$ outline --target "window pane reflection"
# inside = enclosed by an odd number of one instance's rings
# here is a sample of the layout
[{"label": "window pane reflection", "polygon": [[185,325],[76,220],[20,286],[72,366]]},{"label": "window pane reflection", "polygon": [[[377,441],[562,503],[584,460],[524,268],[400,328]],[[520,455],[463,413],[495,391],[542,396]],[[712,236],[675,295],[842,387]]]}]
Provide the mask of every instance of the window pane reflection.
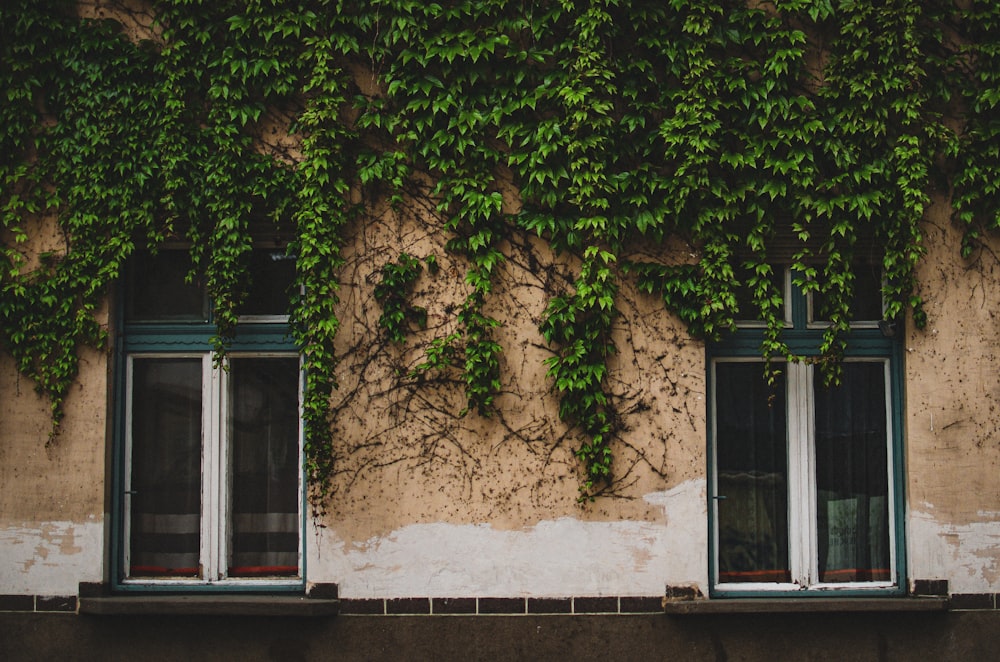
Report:
[{"label": "window pane reflection", "polygon": [[823,377],[817,369],[814,375],[819,576],[821,582],[887,581],[891,579],[890,564],[886,400],[884,366],[882,362],[844,363],[841,386],[828,388],[822,386]]},{"label": "window pane reflection", "polygon": [[200,358],[168,359],[136,358],[133,362],[131,437],[132,445],[130,490],[126,497],[130,502],[130,559],[129,576],[200,576],[199,549],[201,498],[202,362]]},{"label": "window pane reflection", "polygon": [[790,582],[788,555],[786,421],[784,374],[780,376],[772,388],[764,379],[764,364],[760,362],[721,362],[716,365],[716,440],[719,579],[724,582]]},{"label": "window pane reflection", "polygon": [[300,376],[298,358],[232,358],[229,370],[229,417],[232,493],[231,543],[228,575],[237,577],[298,574],[299,518],[298,392]]},{"label": "window pane reflection", "polygon": [[256,249],[251,252],[249,272],[250,284],[246,299],[241,306],[238,313],[243,316],[284,316],[289,314],[290,295],[295,277],[295,259],[280,249]]},{"label": "window pane reflection", "polygon": [[[754,304],[754,293],[748,283],[750,276],[749,272],[742,270],[740,285],[735,288],[735,293],[738,309],[736,320],[742,324],[760,321],[762,317],[758,306]],[[784,300],[787,295],[785,291],[785,268],[780,266],[773,266],[768,278],[772,288],[772,292],[780,295]],[[779,312],[779,316],[785,313]]]},{"label": "window pane reflection", "polygon": [[[873,265],[859,266],[855,271],[854,291],[849,304],[849,310],[852,321],[877,321],[883,319],[883,306],[881,289],[882,285],[881,270]],[[830,316],[829,307],[830,303],[822,293],[815,292],[811,294],[812,308],[812,320],[817,321],[828,320]]]},{"label": "window pane reflection", "polygon": [[186,283],[185,279],[191,268],[190,254],[185,250],[162,250],[154,255],[146,251],[138,251],[129,262],[129,277],[126,291],[125,314],[127,322],[185,322],[206,321],[208,317],[208,303],[203,289],[195,284]]}]

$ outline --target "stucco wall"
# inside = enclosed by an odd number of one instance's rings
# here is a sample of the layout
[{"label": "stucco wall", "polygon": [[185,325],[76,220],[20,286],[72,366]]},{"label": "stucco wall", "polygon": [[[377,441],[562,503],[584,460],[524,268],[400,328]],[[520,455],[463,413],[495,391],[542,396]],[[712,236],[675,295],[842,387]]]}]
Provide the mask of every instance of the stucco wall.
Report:
[{"label": "stucco wall", "polygon": [[[581,438],[558,419],[558,403],[542,361],[551,354],[537,330],[548,299],[569,289],[576,268],[571,257],[554,255],[543,240],[514,232],[501,247],[507,259],[497,269],[487,312],[504,322],[495,334],[502,347],[502,392],[493,418],[459,414],[466,404],[457,374],[430,375],[421,381],[406,377],[430,340],[455,330],[455,312],[467,293],[462,276],[467,266],[444,251],[443,237],[426,206],[410,205],[393,212],[371,201],[372,215],[359,221],[348,244],[342,282],[339,388],[333,399],[339,467],[326,515],[310,524],[305,538],[309,581],[339,583],[342,597],[661,595],[666,584],[708,588],[704,349],[661,304],[622,284],[608,388],[621,415],[621,438],[614,442],[616,484],[592,502],[579,500],[580,466],[573,453]],[[953,593],[1000,592],[1000,438],[997,433],[1000,348],[1000,241],[992,241],[969,262],[959,259],[959,233],[950,223],[947,206],[939,200],[927,216],[926,256],[919,270],[930,324],[922,332],[907,324],[905,340],[907,545],[910,578],[949,580]],[[0,594],[74,594],[79,581],[98,581],[105,575],[107,416],[116,403],[108,403],[107,356],[87,349],[60,436],[49,444],[48,406],[16,372],[11,358],[0,353]],[[380,310],[372,295],[380,267],[405,251],[420,258],[436,254],[443,272],[420,277],[413,302],[429,309],[429,325],[401,346],[389,344],[374,331]],[[117,16],[136,34],[151,35],[147,13],[121,13],[115,3],[93,2],[93,17]],[[60,237],[43,224],[34,235],[37,250],[57,248]],[[277,140],[269,149],[295,156],[296,142]],[[679,243],[671,249],[672,260],[690,259],[692,249]]]},{"label": "stucco wall", "polygon": [[[425,343],[454,329],[454,314],[468,291],[461,278],[466,267],[445,253],[439,234],[415,206],[366,218],[350,250],[344,277],[341,387],[335,398],[339,472],[324,528],[309,536],[309,577],[339,582],[342,595],[353,597],[480,595],[661,595],[665,581],[703,584],[707,573],[704,483],[704,351],[659,304],[624,288],[615,339],[618,350],[608,381],[622,415],[623,439],[614,445],[617,483],[607,495],[581,504],[579,463],[572,454],[581,439],[557,418],[558,402],[542,361],[551,354],[537,329],[550,296],[569,287],[572,266],[537,239],[515,233],[502,247],[507,259],[497,272],[488,312],[504,322],[495,335],[504,350],[501,369],[502,389],[495,416],[460,415],[466,403],[457,372],[412,379],[405,376],[423,357]],[[378,270],[404,251],[421,258],[434,253],[443,268],[437,276],[425,273],[415,287],[414,303],[428,308],[428,330],[415,332],[404,346],[389,344],[372,333],[380,311],[372,296]]]},{"label": "stucco wall", "polygon": [[36,394],[30,380],[18,377],[13,361],[7,354],[0,354],[0,594],[75,595],[80,581],[101,581],[105,557],[104,542],[106,359],[99,351],[84,352],[79,382],[66,401],[66,414],[61,433],[50,441],[51,426],[48,401]]},{"label": "stucco wall", "polygon": [[[503,349],[502,389],[495,416],[459,415],[465,404],[461,384],[448,373],[418,381],[405,376],[422,359],[426,342],[455,328],[453,312],[465,296],[464,265],[453,260],[419,212],[405,208],[397,213],[381,210],[357,224],[344,273],[341,386],[332,403],[337,416],[338,473],[326,516],[309,524],[306,539],[308,580],[339,583],[343,597],[659,595],[666,585],[694,585],[707,592],[707,566],[704,350],[660,304],[623,286],[615,338],[617,349],[608,383],[622,416],[622,437],[614,445],[617,484],[593,502],[578,500],[579,466],[572,453],[580,439],[557,418],[557,400],[542,362],[549,353],[537,329],[548,297],[568,288],[574,265],[531,236],[515,234],[502,246],[507,259],[498,271],[489,311],[505,323],[496,332]],[[910,579],[947,579],[954,593],[992,593],[1000,590],[1000,444],[997,437],[997,287],[1000,282],[999,246],[994,241],[967,262],[958,257],[959,232],[948,223],[946,205],[937,205],[926,227],[926,255],[920,274],[930,322],[926,330],[905,330],[907,543]],[[49,444],[48,406],[5,354],[0,363],[0,594],[74,594],[79,581],[100,581],[105,571],[106,418],[109,411],[106,354],[85,350],[78,384],[69,397],[62,433]],[[405,251],[419,257],[436,254],[443,270],[436,276],[425,273],[415,287],[414,302],[429,308],[429,329],[415,331],[403,346],[390,344],[373,331],[380,310],[372,296],[379,268]]]},{"label": "stucco wall", "polygon": [[[707,534],[705,497],[704,350],[661,305],[624,288],[616,342],[619,351],[609,382],[623,413],[624,433],[614,450],[621,483],[593,503],[577,502],[578,468],[571,454],[578,439],[558,421],[556,401],[541,363],[548,354],[537,331],[546,297],[567,284],[566,266],[532,238],[515,238],[503,248],[509,259],[499,275],[495,314],[506,322],[497,334],[504,347],[504,392],[496,419],[454,416],[464,406],[458,385],[419,384],[395,377],[420,360],[412,348],[440,330],[417,333],[406,348],[380,346],[365,329],[372,328],[371,274],[400,250],[391,237],[405,237],[405,251],[443,255],[421,223],[386,214],[366,226],[365,251],[348,260],[353,275],[344,304],[357,318],[345,340],[345,375],[351,375],[336,404],[343,413],[341,469],[331,510],[310,545],[310,576],[339,582],[347,597],[503,595],[656,594],[667,584],[694,584],[707,591]],[[909,578],[949,580],[954,593],[996,592],[1000,586],[1000,490],[996,428],[997,352],[995,292],[1000,280],[994,241],[969,262],[959,258],[960,231],[950,224],[946,204],[932,207],[926,229],[927,255],[919,272],[931,324],[919,331],[907,319],[905,342],[905,479]],[[432,322],[447,324],[439,312],[461,292],[441,292],[432,276],[419,282],[416,301],[430,309]],[[349,381],[361,375],[378,377],[367,384]]]},{"label": "stucco wall", "polygon": [[960,233],[950,225],[944,204],[933,207],[930,222],[926,224],[926,255],[919,272],[929,320],[926,331],[909,330],[906,339],[906,429],[909,544],[912,577],[949,579],[953,593],[1000,591],[1000,375],[1000,242],[991,240],[967,262],[959,258]]}]

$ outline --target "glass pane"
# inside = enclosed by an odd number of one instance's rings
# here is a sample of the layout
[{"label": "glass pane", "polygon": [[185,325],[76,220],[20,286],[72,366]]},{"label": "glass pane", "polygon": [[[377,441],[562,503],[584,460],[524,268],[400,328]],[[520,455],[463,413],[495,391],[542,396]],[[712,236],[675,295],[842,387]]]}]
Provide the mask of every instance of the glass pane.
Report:
[{"label": "glass pane", "polygon": [[788,554],[787,489],[786,392],[784,375],[779,376],[774,386],[768,386],[764,377],[764,364],[760,362],[719,362],[715,371],[717,509],[719,582],[790,582]]},{"label": "glass pane", "polygon": [[232,577],[297,575],[300,520],[298,395],[300,378],[298,357],[264,358],[231,358],[229,373],[229,422],[231,470],[231,538],[228,574]]},{"label": "glass pane", "polygon": [[814,375],[815,405],[819,575],[821,582],[890,581],[888,462],[888,446],[886,412],[886,391],[884,363],[844,363],[841,386],[824,388],[820,371]]},{"label": "glass pane", "polygon": [[162,576],[195,577],[200,575],[199,549],[200,545],[202,401],[202,361],[198,358],[170,359],[152,359],[136,358],[132,362],[131,463],[130,491],[126,496],[130,505],[130,558],[129,577],[157,577]]},{"label": "glass pane", "polygon": [[250,277],[250,288],[246,299],[238,314],[245,316],[284,316],[289,314],[290,293],[295,277],[295,258],[287,255],[284,250],[276,249],[256,249],[251,252]]},{"label": "glass pane", "polygon": [[[849,307],[852,321],[878,321],[883,319],[882,296],[881,290],[882,284],[881,272],[879,267],[872,265],[858,265],[855,271],[854,291]],[[826,297],[819,293],[812,293],[812,319],[818,321],[830,319]]]},{"label": "glass pane", "polygon": [[[760,310],[753,300],[753,291],[747,283],[750,273],[744,270],[741,274],[741,284],[735,288],[735,293],[739,310],[736,318],[739,323],[749,323],[761,320]],[[768,276],[774,292],[778,293],[785,298],[785,269],[782,265],[772,266],[773,272]],[[779,312],[779,317],[784,313]]]},{"label": "glass pane", "polygon": [[126,322],[156,321],[163,322],[174,321],[206,321],[208,317],[207,299],[202,288],[184,281],[191,268],[190,254],[182,250],[163,250],[154,255],[146,251],[138,251],[129,262],[126,292]]}]

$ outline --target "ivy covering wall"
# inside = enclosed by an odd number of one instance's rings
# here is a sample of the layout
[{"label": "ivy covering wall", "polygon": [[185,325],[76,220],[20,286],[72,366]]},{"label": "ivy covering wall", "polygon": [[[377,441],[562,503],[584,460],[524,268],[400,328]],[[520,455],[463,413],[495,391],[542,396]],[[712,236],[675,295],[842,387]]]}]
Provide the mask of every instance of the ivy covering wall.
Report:
[{"label": "ivy covering wall", "polygon": [[[914,270],[923,252],[921,222],[934,194],[949,198],[965,236],[962,260],[977,251],[977,238],[1000,224],[1000,10],[994,2],[793,0],[765,2],[679,0],[595,1],[256,1],[202,0],[92,2],[9,0],[0,5],[0,343],[51,402],[56,429],[77,370],[79,347],[102,344],[106,331],[94,317],[135,249],[185,241],[214,304],[221,353],[236,323],[254,233],[281,234],[296,257],[299,286],[291,317],[306,365],[306,454],[314,504],[324,500],[337,451],[329,400],[337,386],[338,278],[345,233],[369,204],[423,201],[434,210],[449,250],[465,263],[465,301],[454,310],[456,330],[431,341],[415,373],[450,372],[464,384],[469,415],[491,416],[500,382],[500,325],[488,308],[505,236],[532,232],[580,260],[573,287],[553,293],[539,330],[552,352],[547,365],[562,419],[579,430],[584,494],[614,478],[610,441],[622,432],[605,383],[619,288],[626,278],[665,303],[699,337],[714,338],[730,329],[738,315],[760,317],[768,326],[761,354],[792,358],[780,338],[782,293],[773,283],[774,261],[793,265],[800,287],[825,294],[831,321],[822,350],[835,361],[842,351],[858,260],[874,260],[883,273],[887,320],[910,314],[918,328],[926,323]],[[400,255],[383,269],[375,296],[385,308],[377,332],[401,343],[423,312],[407,302],[407,289],[424,268],[439,279],[435,256]],[[698,249],[688,262],[624,259],[640,244],[648,255],[678,236]],[[61,236],[59,248],[36,257],[29,249],[33,235],[51,221]],[[738,291],[748,291],[752,311],[739,311]],[[96,7],[121,20],[89,19]]]}]

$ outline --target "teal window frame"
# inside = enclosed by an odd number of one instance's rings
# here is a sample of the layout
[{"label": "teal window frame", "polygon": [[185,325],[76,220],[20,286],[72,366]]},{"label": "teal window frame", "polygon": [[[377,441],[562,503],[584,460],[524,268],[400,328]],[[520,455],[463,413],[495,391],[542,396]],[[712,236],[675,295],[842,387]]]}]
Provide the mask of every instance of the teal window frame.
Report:
[{"label": "teal window frame", "polygon": [[[708,476],[707,489],[709,556],[709,590],[711,598],[897,596],[906,593],[906,568],[903,417],[904,383],[902,329],[878,320],[866,320],[853,325],[847,337],[846,361],[880,361],[886,364],[888,417],[887,425],[890,438],[887,442],[891,519],[890,539],[893,577],[890,585],[874,582],[867,586],[856,583],[842,585],[813,583],[791,587],[786,583],[755,583],[742,586],[737,582],[720,582],[719,561],[719,504],[727,496],[719,493],[717,480],[716,435],[716,365],[728,361],[763,361],[760,352],[765,330],[761,324],[740,322],[736,330],[716,342],[706,343],[707,393],[706,403]],[[785,269],[784,282],[786,321],[782,337],[794,355],[806,357],[816,356],[826,324],[812,319],[810,296],[795,284],[790,271]],[[815,543],[792,541],[792,537],[809,535],[798,522],[788,521],[789,547],[806,544],[815,553]],[[789,438],[789,445],[804,442]],[[815,520],[816,513],[804,515]]]},{"label": "teal window frame", "polygon": [[[209,592],[282,593],[303,594],[306,583],[306,489],[302,458],[302,421],[301,400],[304,383],[301,371],[301,354],[292,337],[287,315],[241,317],[233,335],[227,344],[226,358],[297,358],[299,362],[297,453],[298,457],[298,573],[295,577],[197,578],[128,578],[127,559],[128,534],[127,511],[128,434],[126,409],[129,402],[128,366],[130,358],[181,357],[197,357],[215,362],[213,351],[217,328],[209,312],[207,319],[179,322],[127,321],[124,284],[116,298],[115,317],[118,326],[115,338],[112,400],[113,434],[110,546],[111,586],[116,593],[205,593]],[[217,439],[206,438],[210,433],[203,430],[202,444],[217,443]],[[218,371],[227,370],[224,363],[212,368]],[[226,481],[227,468],[223,467],[221,481]]]}]

